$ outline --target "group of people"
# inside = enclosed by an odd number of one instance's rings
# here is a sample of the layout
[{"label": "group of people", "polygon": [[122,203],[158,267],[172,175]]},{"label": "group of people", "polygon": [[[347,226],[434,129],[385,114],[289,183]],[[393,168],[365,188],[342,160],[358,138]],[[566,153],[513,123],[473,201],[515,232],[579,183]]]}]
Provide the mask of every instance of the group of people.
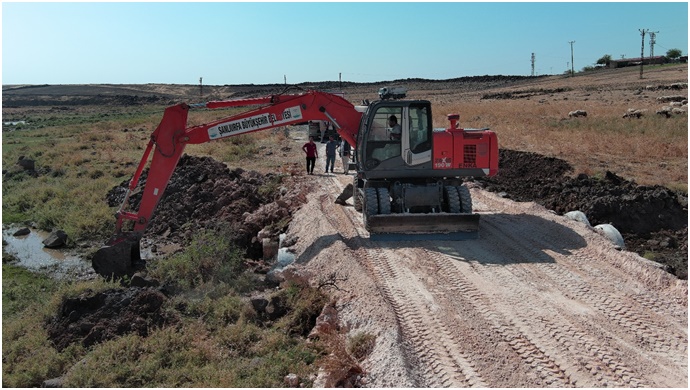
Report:
[{"label": "group of people", "polygon": [[[326,150],[326,160],[325,173],[334,172],[334,166],[336,154],[339,154],[342,160],[343,171],[344,175],[349,173],[349,160],[352,152],[351,147],[347,141],[343,140],[340,143],[334,140],[333,136],[329,136],[329,141],[325,144]],[[308,174],[313,174],[313,172],[318,154],[317,146],[314,142],[313,137],[309,137],[309,142],[305,143],[302,148],[306,155],[306,166]]]},{"label": "group of people", "polygon": [[[349,160],[352,152],[351,147],[348,142],[343,139],[340,143],[334,140],[334,136],[329,136],[329,141],[326,142],[326,160],[325,173],[333,172],[336,154],[339,153],[342,159],[343,173],[348,175],[349,169]],[[308,174],[313,174],[315,163],[318,156],[317,146],[314,142],[314,138],[310,135],[309,141],[303,145],[302,149],[306,155],[306,165]],[[395,115],[391,115],[388,119],[388,123],[390,131],[390,139],[396,141],[401,141],[402,128]]]}]

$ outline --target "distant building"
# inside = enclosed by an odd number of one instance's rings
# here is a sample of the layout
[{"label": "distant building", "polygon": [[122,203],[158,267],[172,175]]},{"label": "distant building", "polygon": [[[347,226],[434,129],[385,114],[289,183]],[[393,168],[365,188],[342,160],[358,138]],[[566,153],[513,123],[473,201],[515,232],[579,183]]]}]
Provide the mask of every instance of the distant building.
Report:
[{"label": "distant building", "polygon": [[645,57],[644,59],[638,58],[627,58],[615,60],[610,60],[608,67],[613,69],[614,68],[618,68],[630,66],[637,66],[643,63],[643,65],[655,65],[662,64],[670,62],[668,58],[664,56],[656,56],[652,57]]}]

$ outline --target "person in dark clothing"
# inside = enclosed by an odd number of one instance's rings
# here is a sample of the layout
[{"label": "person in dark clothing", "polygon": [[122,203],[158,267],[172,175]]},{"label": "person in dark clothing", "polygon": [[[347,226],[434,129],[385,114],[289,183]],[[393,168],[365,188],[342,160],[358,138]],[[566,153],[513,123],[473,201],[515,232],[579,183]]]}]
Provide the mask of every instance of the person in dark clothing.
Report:
[{"label": "person in dark clothing", "polygon": [[315,165],[315,162],[318,157],[318,153],[317,146],[314,142],[313,137],[309,137],[309,142],[305,143],[302,148],[306,155],[307,173],[309,174],[313,174],[313,170]]}]

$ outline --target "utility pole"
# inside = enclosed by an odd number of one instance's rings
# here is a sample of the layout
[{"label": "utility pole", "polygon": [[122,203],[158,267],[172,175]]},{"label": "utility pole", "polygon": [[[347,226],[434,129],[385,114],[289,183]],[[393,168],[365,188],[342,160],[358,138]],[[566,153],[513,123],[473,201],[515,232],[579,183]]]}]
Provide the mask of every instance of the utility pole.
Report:
[{"label": "utility pole", "polygon": [[575,75],[574,74],[574,59],[573,48],[573,43],[574,45],[575,41],[569,41],[571,48],[571,76]]},{"label": "utility pole", "polygon": [[286,76],[285,74],[284,77],[284,84],[287,85]]},{"label": "utility pole", "polygon": [[654,46],[656,42],[656,34],[660,32],[658,31],[654,32],[650,32],[649,35],[650,33],[650,58],[653,58],[654,56]]},{"label": "utility pole", "polygon": [[533,77],[535,74],[535,53],[532,53],[531,56],[531,76]]},{"label": "utility pole", "polygon": [[339,72],[339,87],[342,92],[342,74],[343,73]]},{"label": "utility pole", "polygon": [[202,82],[202,78],[201,76],[199,80],[200,92],[200,97],[203,98],[203,89]]},{"label": "utility pole", "polygon": [[640,79],[644,78],[643,77],[643,73],[644,53],[644,38],[645,34],[650,30],[646,29],[639,29],[642,38],[641,41],[641,55],[640,60],[641,58],[640,65]]}]

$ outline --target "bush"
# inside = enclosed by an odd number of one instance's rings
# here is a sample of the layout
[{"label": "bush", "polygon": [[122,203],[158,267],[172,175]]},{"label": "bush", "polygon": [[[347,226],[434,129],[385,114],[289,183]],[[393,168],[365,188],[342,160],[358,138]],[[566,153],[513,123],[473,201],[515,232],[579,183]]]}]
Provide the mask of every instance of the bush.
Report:
[{"label": "bush", "polygon": [[208,282],[232,282],[239,279],[243,270],[243,262],[242,251],[235,247],[223,232],[205,231],[195,237],[183,253],[173,255],[166,259],[162,259],[152,264],[149,270],[153,276],[186,289],[194,288]]}]

